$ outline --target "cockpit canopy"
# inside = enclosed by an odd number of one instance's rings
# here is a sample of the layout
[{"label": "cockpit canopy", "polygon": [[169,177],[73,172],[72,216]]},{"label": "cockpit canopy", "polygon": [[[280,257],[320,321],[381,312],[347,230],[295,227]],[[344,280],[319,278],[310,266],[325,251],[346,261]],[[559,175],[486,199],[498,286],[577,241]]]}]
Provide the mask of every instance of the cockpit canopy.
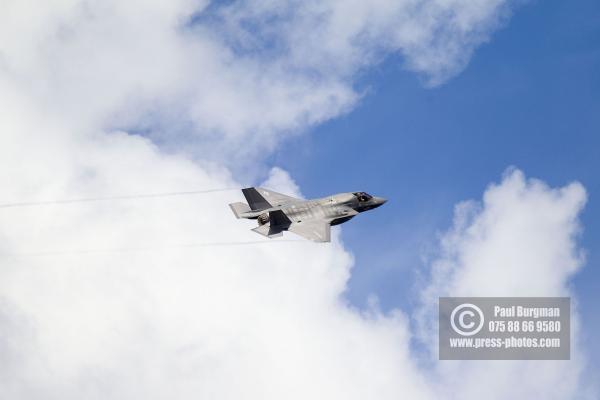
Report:
[{"label": "cockpit canopy", "polygon": [[357,198],[359,202],[365,202],[370,200],[371,198],[372,200],[372,196],[365,192],[355,192],[357,193],[353,193]]}]

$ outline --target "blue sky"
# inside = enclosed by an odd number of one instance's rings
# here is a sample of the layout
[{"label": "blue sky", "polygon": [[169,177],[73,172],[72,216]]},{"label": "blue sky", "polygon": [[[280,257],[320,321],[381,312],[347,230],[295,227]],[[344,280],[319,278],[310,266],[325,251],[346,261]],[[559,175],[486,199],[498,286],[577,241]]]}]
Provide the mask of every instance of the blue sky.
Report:
[{"label": "blue sky", "polygon": [[476,51],[470,63],[462,73],[439,87],[427,88],[419,77],[402,69],[400,57],[391,57],[383,64],[361,77],[360,86],[369,89],[360,105],[349,114],[318,127],[310,134],[291,140],[272,158],[272,163],[288,169],[308,197],[317,197],[330,192],[364,190],[390,198],[385,207],[343,226],[343,240],[357,258],[347,296],[354,305],[364,306],[369,294],[376,294],[384,308],[410,307],[414,300],[415,281],[423,270],[423,257],[436,249],[436,235],[450,227],[454,204],[464,200],[480,198],[487,185],[500,179],[506,168],[514,166],[523,170],[527,176],[541,179],[552,186],[561,186],[575,180],[582,182],[588,193],[588,202],[582,215],[584,229],[580,241],[587,253],[587,263],[572,281],[580,300],[587,343],[595,359],[600,358],[600,346],[594,338],[600,331],[600,315],[595,308],[600,299],[600,273],[598,269],[600,242],[600,214],[598,197],[600,192],[600,77],[600,3],[592,1],[566,2],[553,0],[532,2],[517,9],[507,25]]}]

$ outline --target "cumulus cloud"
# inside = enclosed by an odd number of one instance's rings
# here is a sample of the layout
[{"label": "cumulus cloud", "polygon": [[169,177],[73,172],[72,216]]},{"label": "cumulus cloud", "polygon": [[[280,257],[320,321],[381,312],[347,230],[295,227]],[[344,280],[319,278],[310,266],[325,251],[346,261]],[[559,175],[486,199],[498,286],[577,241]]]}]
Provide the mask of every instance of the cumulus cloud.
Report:
[{"label": "cumulus cloud", "polygon": [[[243,222],[235,220],[227,206],[240,193],[232,192],[209,195],[17,209],[2,213],[0,292],[1,353],[0,388],[1,397],[26,399],[105,398],[283,398],[331,397],[362,398],[379,391],[384,398],[398,398],[403,392],[422,399],[429,390],[409,360],[407,319],[401,314],[389,318],[375,311],[363,315],[348,308],[340,297],[348,278],[352,257],[337,243],[320,246],[307,241],[246,244],[258,240]],[[152,192],[158,188],[213,187],[234,183],[223,173],[208,171],[180,157],[167,157],[146,139],[115,132],[61,148],[53,147],[51,157],[26,164],[19,180],[4,180],[14,193],[69,197],[109,192]],[[295,187],[283,171],[274,170],[269,181],[281,187]],[[1,150],[3,156],[23,145],[19,136],[10,138]],[[17,120],[31,121],[34,114],[15,115]],[[30,133],[42,140],[48,132]],[[38,176],[48,179],[47,183],[32,179]],[[353,388],[347,382],[362,382]],[[215,241],[223,245],[204,246]]]},{"label": "cumulus cloud", "polygon": [[[436,292],[443,291],[449,295],[460,293],[471,296],[480,296],[486,293],[491,296],[517,296],[521,293],[538,296],[547,296],[551,294],[567,296],[571,294],[565,283],[581,266],[584,259],[574,240],[580,233],[580,226],[577,217],[586,202],[585,190],[580,183],[572,183],[564,187],[555,189],[536,179],[527,180],[521,171],[509,168],[501,184],[491,185],[485,193],[482,204],[467,202],[458,205],[455,214],[454,229],[444,239],[444,256],[434,266],[434,287]],[[513,279],[520,276],[524,279]]]},{"label": "cumulus cloud", "polygon": [[[353,259],[337,238],[331,245],[283,241],[257,244],[251,221],[235,221],[227,206],[240,192],[218,192],[205,195],[35,207],[0,209],[0,397],[25,399],[300,398],[469,398],[478,391],[460,391],[454,382],[464,370],[414,357],[411,341],[429,339],[422,335],[415,337],[406,311],[354,310],[343,298]],[[4,201],[60,199],[240,186],[228,166],[252,167],[248,159],[272,150],[281,137],[350,110],[360,95],[352,88],[356,74],[393,52],[403,53],[407,66],[437,83],[462,69],[471,52],[501,21],[507,3],[491,1],[355,2],[295,2],[261,1],[220,4],[192,0],[108,2],[53,0],[39,4],[28,1],[3,1],[0,18],[0,181]],[[568,294],[568,279],[582,263],[576,242],[577,218],[586,194],[579,184],[553,190],[516,172],[487,190],[480,209],[461,206],[456,228],[444,237],[442,258],[434,263],[431,284],[423,291],[422,327],[432,319],[431,305],[438,294],[470,294],[491,286],[491,277],[500,277],[494,294]],[[489,363],[504,380],[465,362],[477,385],[494,385],[494,396],[505,399],[512,395],[572,398],[577,395],[581,359],[539,367],[531,363]],[[285,171],[273,169],[266,184],[297,194],[300,190]],[[528,285],[518,280],[523,267],[547,277]],[[551,394],[541,386],[560,375],[567,378]],[[526,372],[530,382],[520,386],[502,385]],[[184,155],[163,150],[196,145],[197,151]]]},{"label": "cumulus cloud", "polygon": [[28,1],[4,1],[0,20],[0,71],[24,92],[48,109],[68,120],[80,131],[93,126],[108,129],[120,128],[141,133],[168,147],[193,147],[204,152],[204,158],[260,160],[263,152],[272,151],[282,137],[347,112],[355,105],[361,94],[353,86],[359,73],[392,53],[402,53],[407,67],[424,75],[430,83],[439,83],[463,69],[475,47],[486,39],[509,11],[507,0],[455,1],[292,1],[261,0],[226,2],[191,0],[112,1],[54,0],[42,3]]},{"label": "cumulus cloud", "polygon": [[239,52],[263,53],[270,57],[274,54],[285,56],[279,61],[287,66],[314,72],[317,76],[350,77],[361,69],[379,61],[388,53],[399,52],[405,56],[407,68],[426,75],[430,84],[439,84],[461,70],[469,59],[474,48],[486,40],[491,32],[496,29],[509,13],[509,2],[500,0],[466,1],[401,1],[381,0],[366,2],[357,0],[345,1],[318,1],[244,0],[218,8],[213,13],[218,23],[210,26],[223,27],[225,42]]},{"label": "cumulus cloud", "polygon": [[[586,192],[580,183],[575,182],[560,188],[551,188],[541,181],[534,179],[526,179],[521,171],[509,168],[500,184],[492,184],[486,191],[481,202],[469,201],[456,205],[454,227],[441,238],[440,256],[432,263],[430,281],[422,290],[422,307],[416,315],[421,327],[421,338],[433,348],[437,345],[436,310],[438,296],[572,296],[576,308],[577,300],[570,284],[571,277],[584,263],[583,253],[577,243],[581,228],[578,217],[586,201]],[[435,375],[440,390],[458,394],[456,398],[471,399],[484,397],[493,399],[537,397],[551,399],[586,398],[588,388],[580,377],[586,361],[578,345],[579,322],[575,311],[572,322],[573,340],[571,361],[440,362]]]}]

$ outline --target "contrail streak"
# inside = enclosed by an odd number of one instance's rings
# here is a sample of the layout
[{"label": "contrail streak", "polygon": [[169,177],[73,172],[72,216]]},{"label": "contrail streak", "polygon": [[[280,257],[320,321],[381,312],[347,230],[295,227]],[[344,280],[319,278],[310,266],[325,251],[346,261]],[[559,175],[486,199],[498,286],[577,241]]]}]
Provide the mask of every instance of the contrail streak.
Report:
[{"label": "contrail streak", "polygon": [[0,203],[0,208],[6,208],[29,207],[36,206],[59,205],[77,203],[98,202],[102,201],[123,200],[135,199],[154,198],[191,195],[238,190],[240,188],[221,188],[219,189],[213,189],[189,191],[172,192],[129,195],[123,195],[73,199],[49,200],[24,202],[4,203]]},{"label": "contrail streak", "polygon": [[163,250],[192,248],[209,247],[241,246],[252,245],[298,242],[313,243],[308,241],[299,239],[282,239],[278,240],[265,240],[251,241],[229,242],[207,242],[201,243],[179,244],[163,246],[149,246],[139,247],[117,248],[66,250],[54,250],[35,252],[10,253],[0,254],[0,257],[20,258],[25,257],[45,257],[50,256],[73,255],[128,253],[135,253],[154,252]]}]

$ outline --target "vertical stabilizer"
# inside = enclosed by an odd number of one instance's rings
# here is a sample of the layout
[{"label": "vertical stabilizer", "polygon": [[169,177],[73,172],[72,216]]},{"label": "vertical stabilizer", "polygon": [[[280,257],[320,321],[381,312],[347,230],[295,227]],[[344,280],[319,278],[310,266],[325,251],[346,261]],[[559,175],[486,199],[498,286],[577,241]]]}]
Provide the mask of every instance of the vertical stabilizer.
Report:
[{"label": "vertical stabilizer", "polygon": [[273,206],[255,189],[257,188],[251,187],[253,188],[248,188],[242,189],[243,194],[245,197],[250,207],[253,211],[258,210],[262,210],[267,209]]}]

